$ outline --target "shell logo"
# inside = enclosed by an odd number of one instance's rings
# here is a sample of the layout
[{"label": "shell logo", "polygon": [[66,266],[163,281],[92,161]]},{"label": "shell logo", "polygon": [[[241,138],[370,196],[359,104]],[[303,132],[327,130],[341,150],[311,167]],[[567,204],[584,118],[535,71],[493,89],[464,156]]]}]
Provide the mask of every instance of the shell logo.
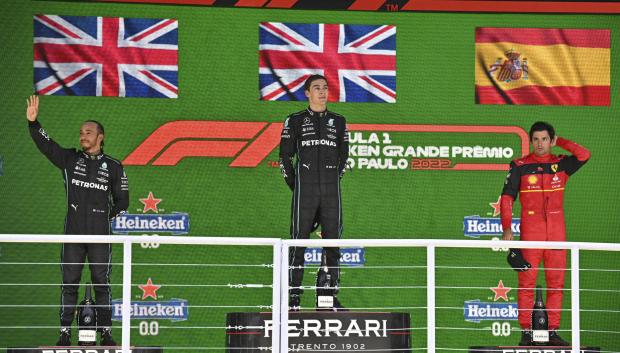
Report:
[{"label": "shell logo", "polygon": [[536,184],[538,181],[538,177],[534,175],[532,175],[528,177],[528,180],[527,178],[529,184],[532,185]]}]

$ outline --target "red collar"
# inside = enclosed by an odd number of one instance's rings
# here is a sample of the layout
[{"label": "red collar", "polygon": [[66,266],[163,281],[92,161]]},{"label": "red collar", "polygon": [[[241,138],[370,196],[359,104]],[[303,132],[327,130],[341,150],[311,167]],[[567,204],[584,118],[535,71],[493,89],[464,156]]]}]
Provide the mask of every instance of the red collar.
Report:
[{"label": "red collar", "polygon": [[546,154],[542,156],[539,156],[534,153],[531,153],[530,156],[531,159],[537,162],[550,162],[553,158],[554,156],[551,154]]}]

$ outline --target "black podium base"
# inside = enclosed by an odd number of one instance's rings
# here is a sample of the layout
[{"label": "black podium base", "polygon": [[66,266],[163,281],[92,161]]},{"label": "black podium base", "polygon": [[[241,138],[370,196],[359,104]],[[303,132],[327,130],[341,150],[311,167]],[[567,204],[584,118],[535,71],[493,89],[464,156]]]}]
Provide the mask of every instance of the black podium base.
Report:
[{"label": "black podium base", "polygon": [[[93,347],[79,346],[68,346],[64,347],[54,346],[42,346],[38,347],[19,348],[13,347],[7,349],[7,353],[122,353],[122,348],[119,346],[113,347],[91,346]],[[162,353],[163,349],[160,347],[130,347],[130,353]]]},{"label": "black podium base", "polygon": [[[498,346],[487,346],[481,347],[469,347],[469,353],[571,353],[573,347],[567,346]],[[581,347],[580,352],[583,353],[596,353],[600,352],[600,347]]]},{"label": "black podium base", "polygon": [[[409,352],[411,347],[410,340],[410,317],[408,313],[352,312],[338,312],[319,311],[315,312],[289,312],[289,349],[294,352],[330,352],[339,351],[374,352],[389,352],[396,349],[400,352]],[[272,345],[273,325],[271,318],[271,313],[228,313],[227,318],[226,347],[228,353],[255,353],[269,351]]]}]

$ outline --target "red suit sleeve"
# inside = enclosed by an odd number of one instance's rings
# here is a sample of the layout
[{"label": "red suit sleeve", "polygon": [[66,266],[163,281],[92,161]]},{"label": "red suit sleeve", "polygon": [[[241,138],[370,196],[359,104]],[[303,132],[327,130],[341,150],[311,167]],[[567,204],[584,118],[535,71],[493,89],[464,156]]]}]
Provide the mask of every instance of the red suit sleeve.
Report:
[{"label": "red suit sleeve", "polygon": [[576,143],[566,139],[558,137],[556,141],[556,145],[573,154],[567,157],[565,155],[560,162],[561,168],[563,170],[570,176],[577,172],[590,158],[590,151]]},{"label": "red suit sleeve", "polygon": [[571,153],[576,157],[578,161],[583,162],[587,161],[590,157],[590,151],[584,147],[574,142],[567,139],[561,138],[563,137],[558,137],[556,141],[556,145],[561,148]]},{"label": "red suit sleeve", "polygon": [[506,177],[500,200],[500,207],[501,221],[503,229],[511,228],[512,218],[512,208],[514,202],[518,196],[520,189],[520,171],[514,160],[510,164],[509,171]]},{"label": "red suit sleeve", "polygon": [[510,229],[512,222],[512,211],[514,200],[512,196],[504,194],[505,195],[501,195],[500,204],[501,217],[501,221],[503,229]]}]

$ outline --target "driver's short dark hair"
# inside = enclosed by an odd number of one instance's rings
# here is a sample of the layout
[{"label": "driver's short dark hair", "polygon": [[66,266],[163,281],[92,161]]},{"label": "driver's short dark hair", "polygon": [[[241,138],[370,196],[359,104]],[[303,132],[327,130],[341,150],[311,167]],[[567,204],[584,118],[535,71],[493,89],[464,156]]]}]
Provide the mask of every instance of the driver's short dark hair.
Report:
[{"label": "driver's short dark hair", "polygon": [[309,91],[312,83],[313,82],[317,80],[322,79],[326,81],[327,83],[327,79],[322,75],[318,74],[313,74],[315,75],[311,75],[305,82],[304,85],[304,89],[307,91]]},{"label": "driver's short dark hair", "polygon": [[[99,122],[95,120],[87,120],[83,123],[93,123],[95,124],[97,128],[97,132],[100,134],[104,134],[104,129],[103,125]],[[104,143],[103,139],[101,145],[103,148]]]},{"label": "driver's short dark hair", "polygon": [[530,141],[532,141],[533,135],[534,132],[541,131],[547,131],[549,135],[551,140],[553,140],[555,136],[555,131],[554,127],[550,124],[546,122],[540,121],[538,121],[533,124],[530,129],[529,134]]}]

